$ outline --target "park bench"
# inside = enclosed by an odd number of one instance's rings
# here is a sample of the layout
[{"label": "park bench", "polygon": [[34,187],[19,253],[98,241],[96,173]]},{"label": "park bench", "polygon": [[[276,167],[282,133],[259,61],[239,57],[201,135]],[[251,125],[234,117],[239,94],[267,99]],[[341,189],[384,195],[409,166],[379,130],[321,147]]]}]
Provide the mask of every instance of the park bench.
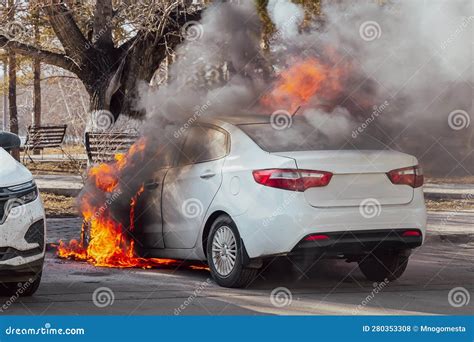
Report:
[{"label": "park bench", "polygon": [[32,125],[28,127],[26,140],[24,145],[21,149],[24,153],[24,160],[27,156],[32,162],[34,162],[30,154],[31,152],[38,151],[42,153],[45,148],[59,148],[64,153],[62,146],[66,133],[67,125]]},{"label": "park bench", "polygon": [[139,136],[139,134],[118,132],[85,132],[85,144],[87,156],[88,156],[89,164],[94,164],[108,162],[112,161],[117,153],[124,153],[135,143]]}]

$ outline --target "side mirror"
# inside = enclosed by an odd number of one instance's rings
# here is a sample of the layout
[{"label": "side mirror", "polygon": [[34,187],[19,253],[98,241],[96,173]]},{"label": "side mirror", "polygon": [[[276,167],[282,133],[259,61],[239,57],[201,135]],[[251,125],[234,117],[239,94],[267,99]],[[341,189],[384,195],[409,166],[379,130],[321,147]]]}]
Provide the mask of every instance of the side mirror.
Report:
[{"label": "side mirror", "polygon": [[15,134],[7,132],[0,132],[0,147],[6,150],[6,151],[10,151],[13,149],[20,148],[21,142],[20,138]]}]

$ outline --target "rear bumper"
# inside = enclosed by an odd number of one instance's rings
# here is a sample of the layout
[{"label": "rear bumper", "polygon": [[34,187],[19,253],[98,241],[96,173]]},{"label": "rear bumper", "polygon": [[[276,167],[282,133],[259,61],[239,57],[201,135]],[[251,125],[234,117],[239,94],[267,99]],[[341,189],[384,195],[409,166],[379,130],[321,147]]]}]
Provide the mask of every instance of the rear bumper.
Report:
[{"label": "rear bumper", "polygon": [[315,254],[329,257],[338,256],[347,257],[363,255],[375,250],[385,250],[383,251],[412,249],[421,246],[423,238],[419,229],[420,236],[401,236],[407,229],[395,229],[391,230],[373,230],[317,233],[328,237],[328,239],[309,241],[304,238],[292,249],[291,254]]},{"label": "rear bumper", "polygon": [[290,253],[307,235],[324,233],[339,234],[343,232],[359,232],[368,231],[375,232],[379,231],[390,232],[391,230],[416,229],[421,231],[423,240],[426,235],[426,210],[421,187],[415,190],[413,200],[405,205],[389,205],[381,206],[376,216],[366,218],[358,207],[315,208],[307,205],[303,193],[288,192],[276,189],[267,188],[253,200],[257,203],[244,214],[232,217],[236,224],[246,247],[250,258],[256,258]]}]

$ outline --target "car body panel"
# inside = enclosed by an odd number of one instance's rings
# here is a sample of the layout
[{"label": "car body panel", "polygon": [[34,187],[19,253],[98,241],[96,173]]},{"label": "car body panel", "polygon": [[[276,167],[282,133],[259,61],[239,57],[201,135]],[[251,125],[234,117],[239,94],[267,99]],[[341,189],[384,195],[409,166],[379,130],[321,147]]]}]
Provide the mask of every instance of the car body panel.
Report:
[{"label": "car body panel", "polygon": [[[418,161],[412,156],[394,151],[338,151],[268,152],[259,147],[238,125],[245,124],[245,118],[215,118],[202,120],[207,124],[216,125],[230,134],[230,149],[228,155],[212,166],[213,172],[221,172],[215,182],[206,182],[198,176],[209,169],[209,165],[194,164],[181,171],[170,169],[166,177],[162,198],[165,242],[166,248],[155,252],[154,256],[206,260],[205,250],[206,222],[216,213],[226,213],[236,224],[249,258],[255,258],[290,253],[300,240],[310,234],[324,232],[406,229],[419,229],[425,239],[426,229],[426,213],[422,187],[414,188],[404,185],[393,185],[385,173],[391,170],[416,165]],[[327,187],[313,188],[300,192],[272,188],[256,183],[252,174],[253,170],[272,168],[298,168],[334,172],[333,178]],[[183,216],[183,206],[186,200],[196,198],[202,203],[202,214],[192,219]],[[361,205],[364,200],[375,200],[375,214],[364,214]],[[248,121],[257,123],[268,122],[269,118],[251,117]]]},{"label": "car body panel", "polygon": [[0,148],[0,187],[4,187],[25,183],[32,180],[32,176],[30,172],[21,164],[15,161],[8,152],[7,152],[2,148]]},{"label": "car body panel", "polygon": [[[164,248],[163,226],[162,207],[162,195],[165,177],[168,171],[167,167],[156,171],[153,176],[153,179],[148,180],[145,184],[145,191],[142,197],[138,202],[138,206],[142,205],[146,208],[137,207],[137,212],[144,212],[146,215],[139,215],[135,221],[135,227],[136,240],[140,241],[139,246],[150,249]],[[146,201],[141,201],[143,197]]]},{"label": "car body panel", "polygon": [[[163,220],[163,233],[166,248],[194,248],[199,234],[200,228],[203,224],[205,214],[221,185],[222,179],[222,168],[225,159],[223,158],[218,160],[172,168],[166,174],[162,198]],[[207,175],[214,175],[207,178],[201,178]]]}]

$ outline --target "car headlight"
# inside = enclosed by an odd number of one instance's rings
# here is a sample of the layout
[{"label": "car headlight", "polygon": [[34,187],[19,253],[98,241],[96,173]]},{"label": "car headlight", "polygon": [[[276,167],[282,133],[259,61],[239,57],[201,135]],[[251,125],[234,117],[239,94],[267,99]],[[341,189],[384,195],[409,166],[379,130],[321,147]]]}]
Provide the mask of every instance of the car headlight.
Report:
[{"label": "car headlight", "polygon": [[38,192],[36,188],[35,189],[29,192],[28,193],[18,197],[17,200],[17,202],[24,204],[25,204],[35,201],[38,196]]},{"label": "car headlight", "polygon": [[[0,210],[0,216],[0,221],[4,221],[9,215],[12,209],[19,207],[34,201],[38,198],[38,190],[35,183],[32,180],[31,182],[25,183],[18,185],[1,189],[3,190],[2,197],[4,198],[2,202],[4,203],[2,210]],[[19,216],[23,215],[19,212]]]}]

